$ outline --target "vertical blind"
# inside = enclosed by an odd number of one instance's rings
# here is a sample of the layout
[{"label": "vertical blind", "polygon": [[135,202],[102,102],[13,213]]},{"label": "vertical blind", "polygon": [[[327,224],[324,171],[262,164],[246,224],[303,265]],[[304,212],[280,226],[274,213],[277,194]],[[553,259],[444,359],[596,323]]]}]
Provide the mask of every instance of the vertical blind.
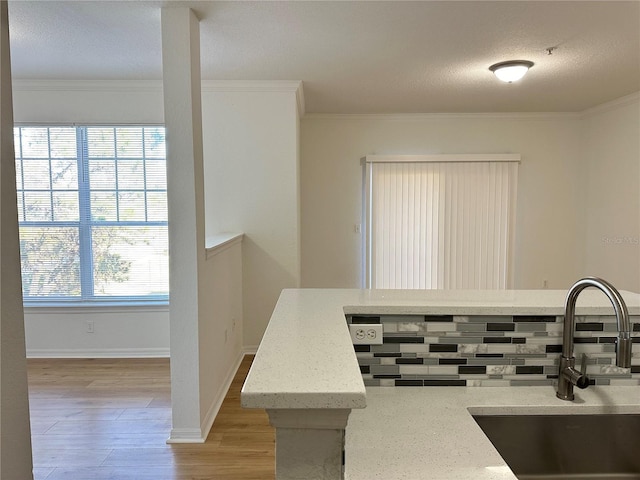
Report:
[{"label": "vertical blind", "polygon": [[164,126],[62,126],[58,127],[24,126],[14,128],[23,294],[26,301],[115,300],[119,301],[168,299],[168,239],[165,138]]},{"label": "vertical blind", "polygon": [[409,289],[503,289],[511,286],[511,257],[513,241],[519,155],[471,155],[441,156],[368,156],[365,161],[366,245],[366,278],[368,288]]}]

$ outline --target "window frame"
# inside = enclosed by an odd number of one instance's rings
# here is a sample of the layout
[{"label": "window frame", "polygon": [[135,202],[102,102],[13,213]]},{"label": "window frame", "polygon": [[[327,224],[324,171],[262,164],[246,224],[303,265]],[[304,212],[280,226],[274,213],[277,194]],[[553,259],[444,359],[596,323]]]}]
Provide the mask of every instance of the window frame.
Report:
[{"label": "window frame", "polygon": [[[96,221],[91,218],[91,189],[89,179],[89,163],[87,129],[94,128],[165,128],[165,124],[157,123],[133,124],[129,123],[56,123],[14,122],[14,128],[74,128],[76,133],[77,189],[69,190],[78,193],[78,220],[27,221],[23,210],[22,218],[18,218],[18,227],[69,227],[78,228],[79,244],[80,296],[65,296],[61,295],[36,297],[23,296],[23,304],[26,308],[87,307],[144,307],[165,306],[169,304],[169,294],[129,296],[115,295],[95,296],[95,287],[91,228],[96,227],[166,227],[168,237],[168,220],[160,220]],[[167,196],[167,189],[146,189],[147,178],[145,174],[144,192],[163,191]],[[20,171],[22,184],[17,193],[24,195],[24,172]],[[44,191],[53,194],[52,172],[50,168],[50,189]],[[22,151],[18,152],[16,147],[15,160],[22,159]],[[147,216],[147,205],[145,201],[145,219]],[[121,190],[116,186],[113,191],[117,193]],[[141,157],[146,162],[146,154]],[[115,161],[119,160],[116,153]],[[166,167],[166,153],[164,159]]]}]

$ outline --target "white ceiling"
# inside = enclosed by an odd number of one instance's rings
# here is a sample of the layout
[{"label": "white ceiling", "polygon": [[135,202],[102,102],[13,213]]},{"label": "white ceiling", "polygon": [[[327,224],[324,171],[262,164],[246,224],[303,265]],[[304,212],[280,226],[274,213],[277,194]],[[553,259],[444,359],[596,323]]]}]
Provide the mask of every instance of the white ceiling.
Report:
[{"label": "white ceiling", "polygon": [[[323,113],[540,112],[577,112],[640,90],[640,1],[228,1],[97,1],[15,0],[9,1],[13,76],[20,79],[161,79],[161,6],[192,6],[201,20],[202,78],[222,80],[303,80],[306,112]],[[509,85],[500,83],[487,69],[492,63],[513,59],[528,59],[536,64],[521,82]],[[550,56],[545,49],[557,47]]]}]

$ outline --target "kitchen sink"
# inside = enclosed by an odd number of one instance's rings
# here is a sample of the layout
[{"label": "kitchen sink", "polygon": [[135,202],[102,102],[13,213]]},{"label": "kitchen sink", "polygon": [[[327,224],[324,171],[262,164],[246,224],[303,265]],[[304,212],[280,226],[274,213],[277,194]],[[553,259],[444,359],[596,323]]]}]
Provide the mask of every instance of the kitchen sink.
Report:
[{"label": "kitchen sink", "polygon": [[601,414],[583,415],[472,415],[475,420],[519,480],[640,480],[640,414]]}]

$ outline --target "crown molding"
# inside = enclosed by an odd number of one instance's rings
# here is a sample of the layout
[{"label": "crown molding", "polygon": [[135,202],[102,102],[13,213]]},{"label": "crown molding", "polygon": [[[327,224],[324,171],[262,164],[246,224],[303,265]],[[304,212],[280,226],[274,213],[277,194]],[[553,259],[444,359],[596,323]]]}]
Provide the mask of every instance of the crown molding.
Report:
[{"label": "crown molding", "polygon": [[298,109],[299,117],[302,118],[306,115],[306,108],[304,94],[303,86],[303,82],[301,81],[299,85],[299,87],[296,91],[296,98]]},{"label": "crown molding", "polygon": [[12,83],[14,91],[89,91],[112,92],[146,92],[161,93],[163,88],[162,81],[158,80],[52,80],[46,80],[14,79]]},{"label": "crown molding", "polygon": [[304,119],[341,119],[348,120],[375,119],[393,121],[417,121],[432,120],[455,119],[485,119],[489,118],[502,119],[548,119],[571,118],[579,118],[582,113],[566,112],[481,112],[477,113],[404,113],[382,114],[342,114],[320,113],[307,113]]},{"label": "crown molding", "polygon": [[[14,79],[12,84],[14,91],[29,92],[37,91],[80,92],[122,92],[145,93],[162,93],[163,85],[162,80],[81,80],[59,79]],[[305,116],[305,104],[302,81],[283,81],[279,80],[271,81],[223,80],[202,80],[201,85],[202,92],[274,92],[295,93],[297,106],[300,117]]]},{"label": "crown molding", "polygon": [[639,102],[640,100],[640,91],[633,93],[596,106],[585,110],[581,112],[581,116],[586,117],[592,115],[609,111]]},{"label": "crown molding", "polygon": [[267,81],[249,80],[202,80],[202,92],[268,92],[295,93],[298,110],[300,117],[305,116],[305,104],[302,81],[274,80]]},{"label": "crown molding", "polygon": [[253,80],[202,80],[202,91],[227,92],[294,92],[301,87],[302,81],[297,81],[275,80],[271,81]]},{"label": "crown molding", "polygon": [[[343,119],[347,120],[374,119],[393,121],[412,121],[485,118],[504,119],[540,119],[563,118],[581,118],[619,108],[640,101],[640,91],[578,112],[498,112],[422,113],[345,114],[329,113],[307,113],[306,108],[302,81],[274,80],[269,81],[257,80],[201,80],[202,92],[278,92],[295,93],[299,116],[306,119]],[[161,93],[163,88],[162,80],[82,80],[60,79],[13,79],[12,90],[25,92],[36,91],[111,92]]]}]

